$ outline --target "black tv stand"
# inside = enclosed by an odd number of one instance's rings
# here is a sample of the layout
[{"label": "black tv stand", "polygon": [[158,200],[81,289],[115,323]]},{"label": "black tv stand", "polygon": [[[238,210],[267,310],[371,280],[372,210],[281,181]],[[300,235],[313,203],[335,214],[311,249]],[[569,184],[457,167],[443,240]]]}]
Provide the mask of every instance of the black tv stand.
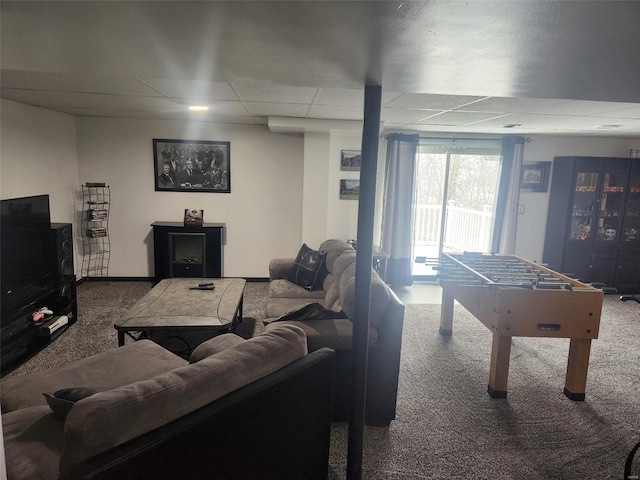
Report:
[{"label": "black tv stand", "polygon": [[[0,376],[4,376],[19,366],[52,341],[70,326],[77,321],[77,306],[75,276],[70,282],[45,292],[34,301],[10,314],[8,321],[4,321],[5,325],[0,332],[1,343],[0,348]],[[40,325],[34,325],[31,319],[31,313],[45,306],[53,311],[53,318]],[[66,316],[69,321],[64,325],[50,333],[46,327],[62,316]]]}]

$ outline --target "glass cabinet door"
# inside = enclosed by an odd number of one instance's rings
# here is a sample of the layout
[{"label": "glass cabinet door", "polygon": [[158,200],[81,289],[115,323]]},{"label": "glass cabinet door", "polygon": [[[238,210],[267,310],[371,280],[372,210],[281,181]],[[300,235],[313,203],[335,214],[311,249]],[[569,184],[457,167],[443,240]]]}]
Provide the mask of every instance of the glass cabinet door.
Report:
[{"label": "glass cabinet door", "polygon": [[594,239],[599,243],[619,243],[622,230],[622,223],[625,204],[626,190],[629,179],[629,163],[626,161],[609,161],[605,163],[602,190],[598,209],[597,230],[597,237]]},{"label": "glass cabinet door", "polygon": [[640,245],[640,162],[633,162],[633,167],[631,172],[626,202],[626,206],[625,210],[622,237],[622,243],[630,245]]},{"label": "glass cabinet door", "polygon": [[570,240],[587,243],[590,243],[596,232],[596,228],[594,224],[594,216],[597,206],[598,197],[597,192],[599,173],[595,171],[576,171],[575,176],[575,189],[573,203],[571,222],[571,226],[569,232]]}]

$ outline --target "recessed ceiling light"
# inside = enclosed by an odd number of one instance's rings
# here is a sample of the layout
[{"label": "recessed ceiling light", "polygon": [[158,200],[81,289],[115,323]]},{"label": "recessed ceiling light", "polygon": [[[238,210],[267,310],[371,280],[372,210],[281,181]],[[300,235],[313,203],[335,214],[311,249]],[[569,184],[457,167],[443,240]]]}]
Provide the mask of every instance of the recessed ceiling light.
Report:
[{"label": "recessed ceiling light", "polygon": [[515,124],[502,124],[501,127],[506,128],[516,128],[521,126],[521,124],[517,124],[513,123]]},{"label": "recessed ceiling light", "polygon": [[192,111],[208,111],[209,109],[209,107],[207,106],[203,106],[195,105],[193,106],[189,106],[189,110]]}]

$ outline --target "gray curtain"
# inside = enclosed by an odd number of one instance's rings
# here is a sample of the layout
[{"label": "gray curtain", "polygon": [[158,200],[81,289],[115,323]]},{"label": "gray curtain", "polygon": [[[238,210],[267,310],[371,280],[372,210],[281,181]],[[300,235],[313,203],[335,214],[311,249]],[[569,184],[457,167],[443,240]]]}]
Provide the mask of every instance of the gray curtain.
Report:
[{"label": "gray curtain", "polygon": [[517,225],[517,212],[519,201],[520,181],[522,166],[525,138],[521,136],[511,136],[503,138],[501,155],[502,159],[501,174],[497,200],[493,234],[492,239],[492,252],[500,254],[513,254],[515,250]]},{"label": "gray curtain", "polygon": [[412,285],[411,267],[413,235],[414,185],[417,145],[418,147],[419,135],[392,134],[387,137],[387,147],[385,171],[385,178],[380,246],[381,250],[389,255],[386,271],[386,282],[393,286]]}]

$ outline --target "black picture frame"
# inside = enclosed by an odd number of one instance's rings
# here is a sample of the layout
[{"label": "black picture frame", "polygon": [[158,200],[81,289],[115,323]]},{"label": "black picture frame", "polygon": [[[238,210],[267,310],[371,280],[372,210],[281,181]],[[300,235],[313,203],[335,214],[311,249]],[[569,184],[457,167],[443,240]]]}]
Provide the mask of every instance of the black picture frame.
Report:
[{"label": "black picture frame", "polygon": [[341,171],[360,171],[361,163],[361,150],[341,150]]},{"label": "black picture frame", "polygon": [[[230,174],[230,142],[223,141],[190,140],[168,139],[153,139],[154,170],[155,178],[155,191],[226,193],[231,193]],[[189,163],[191,163],[191,173],[187,173]],[[163,171],[168,164],[168,172]]]},{"label": "black picture frame", "polygon": [[340,199],[345,200],[359,200],[360,179],[340,179]]},{"label": "black picture frame", "polygon": [[551,167],[551,162],[534,162],[530,163],[522,164],[522,170],[520,186],[521,189],[537,192],[546,192],[548,189]]}]

